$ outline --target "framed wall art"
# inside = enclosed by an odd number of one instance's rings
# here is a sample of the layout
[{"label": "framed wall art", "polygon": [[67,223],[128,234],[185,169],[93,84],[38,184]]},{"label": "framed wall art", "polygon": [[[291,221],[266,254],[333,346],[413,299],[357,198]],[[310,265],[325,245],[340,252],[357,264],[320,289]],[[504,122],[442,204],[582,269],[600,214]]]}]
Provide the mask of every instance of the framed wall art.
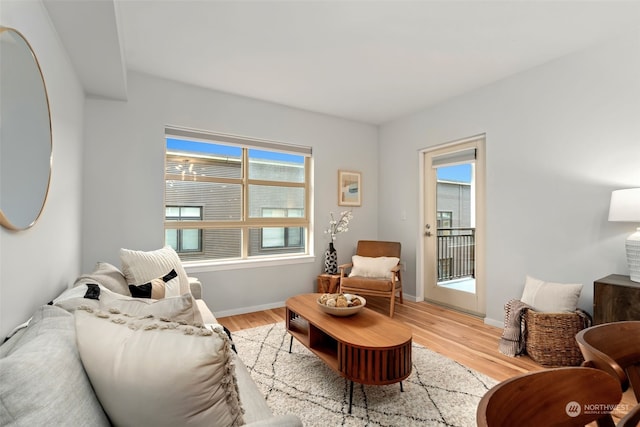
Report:
[{"label": "framed wall art", "polygon": [[361,206],[361,197],[362,191],[361,176],[360,172],[338,170],[338,205],[343,206]]}]

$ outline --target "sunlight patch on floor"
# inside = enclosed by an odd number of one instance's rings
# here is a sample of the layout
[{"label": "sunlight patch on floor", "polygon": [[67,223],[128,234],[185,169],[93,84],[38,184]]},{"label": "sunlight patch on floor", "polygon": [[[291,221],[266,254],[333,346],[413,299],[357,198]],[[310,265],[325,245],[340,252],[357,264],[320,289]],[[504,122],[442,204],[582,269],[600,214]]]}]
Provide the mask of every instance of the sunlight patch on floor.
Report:
[{"label": "sunlight patch on floor", "polygon": [[475,278],[465,278],[463,279],[451,280],[442,282],[438,282],[438,286],[450,289],[459,290],[465,292],[471,293],[475,293]]}]

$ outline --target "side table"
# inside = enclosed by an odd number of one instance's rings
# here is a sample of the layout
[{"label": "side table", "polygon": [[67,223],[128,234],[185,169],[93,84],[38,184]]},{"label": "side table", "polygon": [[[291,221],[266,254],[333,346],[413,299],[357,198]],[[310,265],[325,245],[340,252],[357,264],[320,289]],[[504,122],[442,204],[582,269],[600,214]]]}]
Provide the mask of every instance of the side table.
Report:
[{"label": "side table", "polygon": [[640,283],[631,281],[629,276],[614,274],[594,281],[593,311],[593,324],[598,324],[611,322],[622,321],[640,320]]},{"label": "side table", "polygon": [[340,275],[335,275],[323,273],[323,274],[318,275],[317,280],[317,293],[337,293],[339,289]]}]

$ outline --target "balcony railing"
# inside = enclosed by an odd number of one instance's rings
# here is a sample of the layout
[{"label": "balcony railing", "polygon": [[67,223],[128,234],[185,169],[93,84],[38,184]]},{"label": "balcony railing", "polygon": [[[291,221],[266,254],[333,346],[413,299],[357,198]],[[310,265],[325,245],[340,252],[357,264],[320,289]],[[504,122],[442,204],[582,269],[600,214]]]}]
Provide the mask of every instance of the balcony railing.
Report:
[{"label": "balcony railing", "polygon": [[475,228],[439,228],[437,231],[438,274],[438,282],[475,277]]}]

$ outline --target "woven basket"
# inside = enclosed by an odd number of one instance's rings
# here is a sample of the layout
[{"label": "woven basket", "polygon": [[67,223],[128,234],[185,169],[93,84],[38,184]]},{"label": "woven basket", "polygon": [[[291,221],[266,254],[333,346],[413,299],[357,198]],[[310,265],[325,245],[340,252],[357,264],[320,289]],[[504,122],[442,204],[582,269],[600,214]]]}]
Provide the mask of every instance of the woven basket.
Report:
[{"label": "woven basket", "polygon": [[539,312],[529,308],[524,315],[524,320],[526,331],[526,352],[534,361],[545,367],[578,366],[584,361],[583,357],[574,336],[581,330],[591,326],[592,321],[590,315],[581,309],[577,309],[575,313],[555,313]]}]

